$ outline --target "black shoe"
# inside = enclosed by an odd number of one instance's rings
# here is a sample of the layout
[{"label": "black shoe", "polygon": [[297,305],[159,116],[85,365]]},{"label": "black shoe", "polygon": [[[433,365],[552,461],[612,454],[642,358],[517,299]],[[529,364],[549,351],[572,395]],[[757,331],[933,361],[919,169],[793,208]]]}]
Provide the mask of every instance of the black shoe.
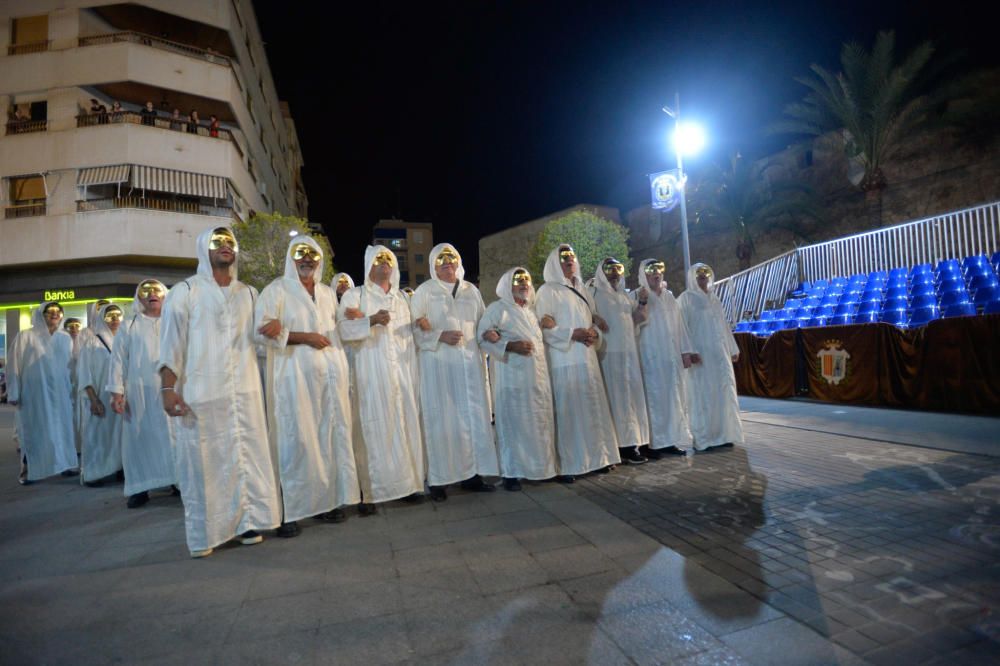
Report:
[{"label": "black shoe", "polygon": [[661,455],[686,456],[686,451],[675,446],[670,446],[660,450]]},{"label": "black shoe", "polygon": [[149,502],[149,495],[147,491],[144,491],[130,496],[127,501],[127,508],[132,509],[141,507]]},{"label": "black shoe", "polygon": [[505,490],[510,491],[518,491],[522,490],[522,486],[518,478],[503,478],[503,486]]},{"label": "black shoe", "polygon": [[447,500],[447,494],[446,490],[444,486],[430,486],[429,489],[430,498],[435,502],[442,502]]},{"label": "black shoe", "polygon": [[91,488],[99,488],[104,486],[104,482],[99,480],[97,481],[87,481],[82,484],[85,486]]},{"label": "black shoe", "polygon": [[647,458],[639,452],[638,448],[632,447],[619,449],[621,460],[627,463],[636,465],[645,463],[647,462]]},{"label": "black shoe", "polygon": [[594,471],[597,473],[603,474],[607,474],[614,470],[617,467],[614,465],[609,465],[607,466]]},{"label": "black shoe", "polygon": [[124,471],[122,470],[118,470],[115,475],[116,481],[123,482],[125,479]]},{"label": "black shoe", "polygon": [[318,518],[326,522],[333,523],[339,523],[344,522],[348,519],[346,513],[340,507],[319,515]]},{"label": "black shoe", "polygon": [[61,472],[61,477],[74,477],[79,476],[80,473],[79,469],[68,469]]},{"label": "black shoe", "polygon": [[660,450],[653,449],[646,445],[644,445],[639,448],[639,452],[648,460],[657,460],[661,459],[662,455]]},{"label": "black shoe", "polygon": [[176,485],[171,485],[171,496],[181,497],[181,493],[179,489]]},{"label": "black shoe", "polygon": [[419,504],[423,502],[425,498],[423,493],[416,492],[408,496],[404,497],[401,501],[411,504]]},{"label": "black shoe", "polygon": [[560,483],[567,484],[573,484],[575,481],[575,477],[572,475],[559,475],[556,480]]},{"label": "black shoe", "polygon": [[376,505],[371,503],[362,503],[358,505],[358,512],[361,517],[365,517],[378,514],[378,509]]},{"label": "black shoe", "polygon": [[491,492],[495,491],[495,486],[484,482],[481,476],[477,474],[477,475],[460,483],[460,487],[464,490],[475,492]]},{"label": "black shoe", "polygon": [[301,529],[295,521],[283,523],[276,529],[276,536],[283,538],[292,538],[301,534]]},{"label": "black shoe", "polygon": [[728,442],[722,444],[715,448],[732,448],[734,447],[734,443],[730,442]]},{"label": "black shoe", "polygon": [[244,545],[254,545],[263,541],[263,537],[257,532],[253,530],[249,530],[239,535],[240,542]]}]

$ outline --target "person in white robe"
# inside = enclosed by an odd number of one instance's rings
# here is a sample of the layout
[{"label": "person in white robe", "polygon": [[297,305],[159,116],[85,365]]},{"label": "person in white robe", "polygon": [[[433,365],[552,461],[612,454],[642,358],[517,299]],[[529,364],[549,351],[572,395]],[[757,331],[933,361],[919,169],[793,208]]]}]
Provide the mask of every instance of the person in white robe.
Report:
[{"label": "person in white robe", "polygon": [[77,318],[66,318],[63,324],[63,329],[71,338],[73,342],[72,349],[72,359],[70,365],[71,394],[73,414],[74,444],[75,449],[79,453],[81,447],[79,426],[80,420],[78,408],[79,398],[78,394],[77,373],[82,328],[82,322]]},{"label": "person in white robe", "polygon": [[104,479],[122,471],[122,416],[111,409],[112,396],[107,387],[115,338],[123,320],[123,310],[116,304],[106,304],[97,311],[91,335],[81,349],[78,364],[78,389],[83,415],[81,429],[81,482],[90,487],[101,487]]},{"label": "person in white robe", "polygon": [[427,457],[427,481],[432,499],[439,502],[447,499],[446,486],[459,482],[462,489],[478,492],[494,491],[494,485],[484,482],[482,476],[499,476],[499,466],[491,421],[491,408],[486,388],[483,354],[476,331],[485,306],[478,288],[465,280],[461,256],[453,245],[441,242],[431,250],[428,259],[431,278],[418,287],[411,299],[411,313],[418,326],[413,330],[418,350],[420,406]]},{"label": "person in white robe", "polygon": [[186,542],[193,558],[210,555],[214,548],[239,535],[241,544],[250,545],[262,541],[259,531],[280,525],[281,505],[268,437],[253,329],[256,290],[237,280],[238,243],[230,228],[220,227],[204,231],[197,240],[198,273],[174,285],[165,300],[161,324],[160,354],[161,396],[164,411],[174,419],[171,430],[179,486],[185,511]]},{"label": "person in white robe", "polygon": [[673,295],[667,288],[664,278],[665,264],[657,259],[646,259],[639,264],[638,279],[639,288],[633,292],[632,297],[639,307],[638,341],[651,429],[651,442],[642,452],[647,458],[658,459],[665,455],[686,455],[685,448],[691,445],[691,436],[688,423],[686,399],[687,392],[686,373],[691,366],[691,357],[694,351],[678,305]]},{"label": "person in white robe", "polygon": [[557,465],[552,393],[541,326],[532,308],[535,297],[530,274],[524,267],[515,267],[504,274],[497,283],[496,292],[499,299],[488,306],[479,322],[477,331],[482,346],[489,354],[495,404],[495,419],[501,472],[505,489],[511,491],[521,490],[520,479],[547,480],[557,475]]},{"label": "person in white robe", "polygon": [[606,258],[596,269],[591,288],[597,312],[606,323],[608,329],[603,332],[603,344],[598,351],[599,358],[618,441],[621,460],[631,464],[642,464],[648,460],[638,449],[648,445],[650,436],[646,402],[642,375],[636,341],[635,321],[637,306],[625,291],[624,265],[615,258]]},{"label": "person in white robe", "polygon": [[544,266],[544,284],[539,288],[534,308],[542,326],[553,393],[560,481],[572,482],[575,476],[598,470],[607,470],[620,461],[616,436],[596,350],[602,341],[598,326],[607,326],[596,314],[593,298],[579,277],[579,265],[572,247],[565,244],[553,249]]},{"label": "person in white robe", "polygon": [[277,454],[276,463],[280,483],[283,515],[277,536],[291,538],[300,534],[299,520],[314,516],[328,522],[341,522],[347,518],[341,506],[357,504],[360,500],[352,443],[352,416],[349,398],[349,366],[336,326],[337,298],[333,288],[316,280],[323,273],[324,257],[319,244],[311,237],[299,235],[290,242],[283,275],[262,290],[255,309],[255,325],[258,341],[267,351],[265,382],[269,429]]},{"label": "person in white robe", "polygon": [[43,304],[32,313],[32,327],[19,332],[10,344],[6,373],[8,403],[16,408],[18,440],[21,454],[21,465],[18,480],[23,486],[57,474],[71,475],[77,467],[72,418],[71,387],[69,371],[72,353],[72,338],[58,328],[64,313],[62,306],[54,301]]},{"label": "person in white robe", "polygon": [[376,513],[375,504],[403,498],[418,499],[424,488],[425,463],[418,403],[416,373],[417,362],[408,299],[399,290],[399,271],[395,256],[387,247],[379,245],[367,247],[365,254],[365,282],[342,295],[338,311],[338,327],[342,340],[350,344],[354,361],[353,376],[356,393],[355,446],[355,462],[362,493],[361,516]]},{"label": "person in white robe", "polygon": [[720,301],[713,291],[714,273],[710,267],[698,262],[690,268],[687,274],[687,288],[678,299],[682,315],[696,352],[692,357],[693,364],[688,377],[688,396],[690,427],[695,450],[702,451],[718,447],[730,447],[745,440],[741,423],[733,364],[738,360],[739,351]]},{"label": "person in white robe", "polygon": [[86,326],[81,329],[75,341],[75,360],[72,367],[73,374],[72,381],[74,392],[74,423],[77,452],[82,452],[82,432],[87,402],[80,393],[79,381],[79,359],[80,351],[93,339],[100,308],[111,303],[106,299],[100,299],[86,305]]},{"label": "person in white robe", "polygon": [[158,371],[162,306],[167,292],[165,285],[156,279],[145,279],[137,285],[131,316],[124,322],[115,337],[107,387],[111,395],[111,409],[123,417],[122,460],[125,479],[124,488],[128,508],[138,508],[148,503],[150,490],[176,485],[176,473],[170,431],[172,424],[162,408],[160,398],[160,377]]},{"label": "person in white robe", "polygon": [[344,272],[338,272],[333,277],[329,286],[334,289],[337,303],[339,304],[343,294],[347,291],[354,288],[355,284],[352,277],[348,274]]}]

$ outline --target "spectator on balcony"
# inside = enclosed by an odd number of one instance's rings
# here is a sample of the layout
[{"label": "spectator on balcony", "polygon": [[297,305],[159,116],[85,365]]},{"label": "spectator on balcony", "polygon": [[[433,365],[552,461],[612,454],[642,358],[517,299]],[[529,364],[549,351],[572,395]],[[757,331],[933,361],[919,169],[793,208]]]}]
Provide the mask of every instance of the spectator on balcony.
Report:
[{"label": "spectator on balcony", "polygon": [[200,119],[197,110],[192,109],[188,118],[187,131],[188,133],[197,134],[200,123]]},{"label": "spectator on balcony", "polygon": [[209,136],[215,138],[219,138],[219,122],[218,117],[214,115],[210,115]]},{"label": "spectator on balcony", "polygon": [[140,112],[142,124],[148,126],[155,126],[155,121],[157,114],[152,101],[147,101],[144,107]]},{"label": "spectator on balcony", "polygon": [[111,121],[117,123],[121,123],[124,119],[124,111],[119,101],[115,101],[112,106],[111,113]]},{"label": "spectator on balcony", "polygon": [[170,129],[176,131],[181,131],[184,123],[184,119],[182,117],[178,108],[174,108],[173,112],[170,118]]},{"label": "spectator on balcony", "polygon": [[107,124],[108,122],[107,107],[99,102],[97,99],[91,98],[91,105],[90,114],[96,116],[96,124]]}]

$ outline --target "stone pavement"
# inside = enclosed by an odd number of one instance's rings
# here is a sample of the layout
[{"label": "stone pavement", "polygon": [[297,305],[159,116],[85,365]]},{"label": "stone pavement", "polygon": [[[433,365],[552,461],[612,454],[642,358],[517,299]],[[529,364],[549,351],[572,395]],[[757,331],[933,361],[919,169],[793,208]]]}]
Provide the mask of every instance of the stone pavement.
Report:
[{"label": "stone pavement", "polygon": [[378,515],[329,526],[304,520],[302,536],[289,540],[270,538],[258,546],[226,546],[204,561],[187,558],[179,500],[160,493],[143,509],[126,511],[120,485],[91,490],[62,477],[22,488],[15,483],[17,464],[9,436],[10,410],[0,409],[0,557],[0,663],[276,663],[303,664],[485,663],[512,664],[806,664],[901,663],[996,663],[997,636],[1000,461],[748,422],[747,446],[594,475],[574,485],[526,484],[524,493],[452,494],[445,504],[391,504]]}]

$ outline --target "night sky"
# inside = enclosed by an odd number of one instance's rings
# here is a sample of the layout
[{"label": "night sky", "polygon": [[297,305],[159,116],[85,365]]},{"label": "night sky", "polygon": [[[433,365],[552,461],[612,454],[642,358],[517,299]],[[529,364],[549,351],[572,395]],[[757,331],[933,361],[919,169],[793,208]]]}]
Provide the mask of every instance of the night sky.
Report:
[{"label": "night sky", "polygon": [[435,242],[450,241],[462,251],[469,278],[475,279],[478,238],[578,203],[606,204],[625,211],[648,202],[646,174],[674,166],[666,140],[671,121],[660,109],[679,90],[684,115],[707,126],[710,148],[689,164],[693,172],[704,161],[722,162],[734,149],[754,158],[785,147],[790,138],[766,136],[762,129],[780,117],[783,106],[801,98],[805,89],[792,78],[807,75],[810,62],[836,69],[842,42],[856,40],[869,47],[879,29],[895,29],[901,50],[931,39],[941,52],[966,51],[964,68],[1000,65],[994,24],[988,17],[987,3],[869,2],[680,3],[656,2],[384,2],[342,3],[259,0],[254,3],[279,96],[290,103],[306,162],[304,173],[311,219],[323,224],[336,252],[335,263],[358,279],[364,248],[378,219],[395,216],[434,224]]}]

